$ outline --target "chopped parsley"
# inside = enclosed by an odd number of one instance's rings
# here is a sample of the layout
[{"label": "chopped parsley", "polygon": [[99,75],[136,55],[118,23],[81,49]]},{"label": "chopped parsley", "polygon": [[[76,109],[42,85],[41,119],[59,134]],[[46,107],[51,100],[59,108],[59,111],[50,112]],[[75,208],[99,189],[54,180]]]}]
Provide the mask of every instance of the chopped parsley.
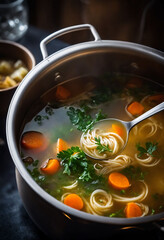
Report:
[{"label": "chopped parsley", "polygon": [[79,108],[75,109],[74,107],[69,107],[69,111],[68,109],[67,114],[68,115],[72,124],[76,126],[78,130],[82,131],[86,131],[92,128],[95,123],[102,119],[106,118],[106,115],[102,114],[101,111],[101,110],[96,114],[94,120],[91,115],[87,113],[88,108],[82,107],[84,108],[78,109]]},{"label": "chopped parsley", "polygon": [[109,152],[113,152],[112,151],[109,147],[109,144],[105,145],[100,143],[102,142],[101,141],[100,137],[98,138],[95,137],[95,139],[97,147],[96,149],[100,152],[98,153],[103,153],[107,151]]},{"label": "chopped parsley", "polygon": [[157,150],[158,144],[159,143],[146,142],[145,144],[145,148],[140,145],[140,143],[139,143],[136,145],[137,149],[139,152],[138,157],[142,157],[144,154],[148,154],[152,156],[153,156],[153,153]]},{"label": "chopped parsley", "polygon": [[50,115],[51,117],[54,113],[53,108],[50,106],[46,106],[45,109],[45,115],[43,115],[39,114],[35,116],[34,121],[38,123],[38,125],[42,125],[44,120],[48,120]]},{"label": "chopped parsley", "polygon": [[94,166],[92,164],[87,158],[84,152],[78,147],[72,147],[70,148],[62,151],[57,154],[57,156],[60,160],[61,158],[61,164],[64,168],[63,173],[69,175],[76,175],[79,180],[88,182],[88,181],[96,179],[96,177],[98,177],[95,172]]},{"label": "chopped parsley", "polygon": [[124,213],[124,209],[121,209],[115,212],[110,214],[109,217],[118,217],[123,218],[125,214]]},{"label": "chopped parsley", "polygon": [[125,175],[129,178],[133,180],[144,180],[146,173],[145,171],[144,173],[140,167],[135,167],[131,165],[127,167],[122,170],[121,173],[123,173]]}]

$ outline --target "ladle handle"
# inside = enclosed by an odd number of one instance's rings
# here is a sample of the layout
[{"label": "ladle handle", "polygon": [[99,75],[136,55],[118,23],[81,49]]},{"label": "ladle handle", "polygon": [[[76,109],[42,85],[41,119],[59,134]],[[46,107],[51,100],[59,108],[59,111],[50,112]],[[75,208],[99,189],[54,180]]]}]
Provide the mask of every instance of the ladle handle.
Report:
[{"label": "ladle handle", "polygon": [[128,121],[128,126],[129,130],[137,124],[142,121],[161,111],[164,110],[164,102],[163,102],[159,104],[153,108],[149,110],[133,120],[129,122]]}]

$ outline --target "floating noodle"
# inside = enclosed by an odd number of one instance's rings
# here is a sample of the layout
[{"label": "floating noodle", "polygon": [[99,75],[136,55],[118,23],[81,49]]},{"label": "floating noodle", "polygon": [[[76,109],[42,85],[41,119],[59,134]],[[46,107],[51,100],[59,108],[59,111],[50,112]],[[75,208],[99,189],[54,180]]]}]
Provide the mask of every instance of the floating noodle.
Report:
[{"label": "floating noodle", "polygon": [[64,189],[72,189],[76,187],[77,187],[78,183],[77,179],[76,181],[75,181],[70,185],[67,186],[63,186]]},{"label": "floating noodle", "polygon": [[107,192],[101,189],[98,189],[93,192],[92,193],[90,197],[90,204],[87,205],[87,208],[88,206],[90,212],[91,212],[95,215],[103,215],[104,213],[109,211],[113,204],[112,195],[107,193]]},{"label": "floating noodle", "polygon": [[68,192],[64,193],[61,197],[61,201],[64,202],[65,197],[70,194],[71,194],[71,192]]},{"label": "floating noodle", "polygon": [[138,157],[138,155],[136,152],[135,157],[135,158],[140,165],[147,167],[152,167],[156,165],[160,162],[160,159],[157,159],[152,156],[148,154],[146,154],[147,156],[147,158],[143,159]]},{"label": "floating noodle", "polygon": [[130,156],[124,155],[118,155],[118,156],[114,158],[115,159],[101,161],[101,163],[96,163],[94,166],[94,167],[96,171],[99,175],[106,174],[111,173],[109,172],[120,170],[129,166],[133,161],[133,160]]},{"label": "floating noodle", "polygon": [[146,205],[142,203],[136,203],[141,209],[142,210],[142,214],[141,217],[142,217],[148,214],[149,210],[149,207]]},{"label": "floating noodle", "polygon": [[155,121],[155,119],[154,121],[153,118],[149,119],[146,123],[143,123],[141,127],[138,127],[138,125],[134,132],[135,135],[139,134],[140,135],[144,135],[145,138],[149,138],[155,135],[158,130],[159,129],[163,129],[163,126]]},{"label": "floating noodle", "polygon": [[[95,158],[100,159],[105,159],[113,155],[117,154],[120,149],[124,146],[124,141],[118,134],[111,132],[101,132],[99,128],[95,128],[94,130],[88,130],[87,133],[83,133],[80,141],[82,149],[89,155]],[[98,149],[97,151],[97,146],[95,138],[100,138],[100,141],[102,145],[105,145],[109,147],[112,151],[110,152],[106,151],[105,153],[100,153]]]},{"label": "floating noodle", "polygon": [[143,181],[139,181],[141,184],[142,182],[142,190],[140,194],[138,196],[134,197],[126,197],[120,196],[116,194],[112,194],[113,198],[113,200],[117,201],[118,202],[125,202],[123,203],[128,202],[138,202],[136,201],[140,202],[143,201],[146,197],[148,193],[148,188],[147,184]]}]

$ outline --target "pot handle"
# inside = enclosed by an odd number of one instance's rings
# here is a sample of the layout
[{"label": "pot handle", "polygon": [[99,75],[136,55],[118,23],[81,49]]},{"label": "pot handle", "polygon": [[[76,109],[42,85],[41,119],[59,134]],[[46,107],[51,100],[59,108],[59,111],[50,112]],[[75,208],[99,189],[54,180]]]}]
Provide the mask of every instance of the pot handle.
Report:
[{"label": "pot handle", "polygon": [[40,44],[40,47],[43,58],[44,59],[48,56],[47,47],[46,49],[46,44],[53,40],[54,39],[68,33],[80,30],[84,30],[89,29],[93,35],[95,41],[101,40],[101,39],[95,28],[92,25],[88,24],[80,24],[82,25],[77,25],[65,28],[55,32],[51,34],[42,40]]}]

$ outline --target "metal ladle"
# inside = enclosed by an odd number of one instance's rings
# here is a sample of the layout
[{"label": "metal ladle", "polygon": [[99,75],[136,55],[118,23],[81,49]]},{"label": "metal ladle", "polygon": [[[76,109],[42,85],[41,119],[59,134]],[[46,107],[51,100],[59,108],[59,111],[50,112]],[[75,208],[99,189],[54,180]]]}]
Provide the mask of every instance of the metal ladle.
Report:
[{"label": "metal ladle", "polygon": [[[108,122],[110,127],[112,121],[113,122],[120,124],[119,125],[120,127],[121,125],[123,129],[125,129],[126,135],[125,139],[124,144],[121,148],[117,153],[116,156],[122,152],[127,144],[130,130],[136,125],[142,121],[163,110],[164,110],[164,102],[161,103],[149,110],[144,113],[138,117],[131,121],[124,121],[117,119],[113,118],[109,118],[101,120],[94,125],[94,128],[96,128],[97,124],[105,122],[107,123]],[[87,155],[92,158],[102,160],[104,159],[97,158],[92,156],[85,152],[85,149],[82,148],[86,155]],[[109,156],[105,159],[113,158],[115,155],[111,155],[109,158]]]}]

